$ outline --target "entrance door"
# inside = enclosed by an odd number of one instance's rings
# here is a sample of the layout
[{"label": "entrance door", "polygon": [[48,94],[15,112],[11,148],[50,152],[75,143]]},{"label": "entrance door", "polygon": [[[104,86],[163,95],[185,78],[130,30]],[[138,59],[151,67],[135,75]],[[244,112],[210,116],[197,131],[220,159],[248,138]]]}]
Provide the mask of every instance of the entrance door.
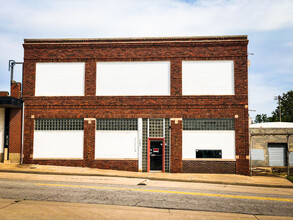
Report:
[{"label": "entrance door", "polygon": [[165,142],[164,138],[149,138],[148,141],[148,171],[160,171],[164,172],[165,169],[164,164],[164,155],[165,151],[164,146],[165,146]]},{"label": "entrance door", "polygon": [[287,155],[287,144],[281,143],[270,143],[268,144],[269,160],[269,165],[272,166],[285,166],[287,165],[286,161]]}]

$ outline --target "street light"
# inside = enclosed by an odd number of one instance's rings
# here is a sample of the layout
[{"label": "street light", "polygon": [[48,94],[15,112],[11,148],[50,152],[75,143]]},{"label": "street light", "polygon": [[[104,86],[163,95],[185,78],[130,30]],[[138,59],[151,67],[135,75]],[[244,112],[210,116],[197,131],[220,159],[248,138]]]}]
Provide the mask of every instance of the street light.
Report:
[{"label": "street light", "polygon": [[278,100],[279,109],[279,113],[280,123],[281,121],[281,105],[280,104],[281,96],[280,95],[278,96],[274,96],[274,100]]}]

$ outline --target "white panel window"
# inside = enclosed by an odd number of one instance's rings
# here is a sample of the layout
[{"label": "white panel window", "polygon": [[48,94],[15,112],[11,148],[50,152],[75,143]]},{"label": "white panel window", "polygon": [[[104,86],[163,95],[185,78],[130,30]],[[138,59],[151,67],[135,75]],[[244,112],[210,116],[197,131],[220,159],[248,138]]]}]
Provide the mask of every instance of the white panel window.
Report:
[{"label": "white panel window", "polygon": [[101,96],[133,96],[156,95],[170,95],[170,62],[162,62],[97,62],[97,67],[96,95]]},{"label": "white panel window", "polygon": [[113,159],[137,159],[138,157],[138,131],[96,131],[95,148],[95,158],[98,159],[108,159],[106,158]]},{"label": "white panel window", "polygon": [[36,159],[48,158],[57,159],[83,159],[83,152],[84,130],[34,130],[34,137],[33,158]]},{"label": "white panel window", "polygon": [[182,158],[185,159],[196,159],[196,150],[221,150],[222,155],[222,159],[235,159],[235,131],[183,131]]},{"label": "white panel window", "polygon": [[262,160],[262,162],[265,158],[264,157],[264,150],[262,149],[251,149],[251,160]]},{"label": "white panel window", "polygon": [[182,61],[182,90],[183,95],[234,95],[234,65],[233,61]]},{"label": "white panel window", "polygon": [[36,63],[36,82],[35,95],[38,96],[84,96],[85,70],[85,63]]},{"label": "white panel window", "polygon": [[0,153],[3,153],[4,151],[4,138],[5,122],[5,110],[4,108],[0,108]]}]

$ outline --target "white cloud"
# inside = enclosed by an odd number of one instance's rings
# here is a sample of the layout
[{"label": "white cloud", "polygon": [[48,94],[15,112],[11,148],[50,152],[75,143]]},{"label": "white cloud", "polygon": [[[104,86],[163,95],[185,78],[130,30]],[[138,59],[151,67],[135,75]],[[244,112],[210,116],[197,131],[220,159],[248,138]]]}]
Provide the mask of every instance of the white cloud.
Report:
[{"label": "white cloud", "polygon": [[254,30],[261,31],[279,29],[293,26],[293,1],[283,0],[278,1],[268,0],[248,1],[250,0],[234,1],[218,0],[206,1],[200,0],[193,3],[182,2],[177,0],[141,1],[133,1],[129,0],[119,1],[96,1],[92,0],[80,1],[61,1],[53,0],[51,1],[43,1],[43,6],[39,3],[34,5],[29,1],[10,1],[9,4],[2,4],[0,19],[7,22],[7,28],[11,31],[21,30],[26,32],[35,37],[40,36],[60,36],[79,37],[91,35],[96,37],[103,36],[113,37],[114,36],[144,36],[197,35],[212,35],[238,33],[244,33],[250,30]]},{"label": "white cloud", "polygon": [[[22,42],[21,40],[13,39],[6,35],[2,34],[0,34],[0,84],[0,90],[3,91],[9,91],[10,74],[8,70],[8,62],[10,59],[14,59],[17,61],[23,61],[23,51]],[[21,68],[17,66],[15,69],[15,73],[14,78],[17,82],[21,80]]]},{"label": "white cloud", "polygon": [[249,109],[252,110],[256,110],[256,112],[250,112],[250,116],[254,116],[253,117],[257,114],[264,114],[271,115],[271,112],[275,110],[276,106],[276,101],[274,100],[274,96],[281,95],[283,91],[280,90],[280,88],[273,86],[269,85],[266,78],[265,74],[251,74],[249,77]]}]

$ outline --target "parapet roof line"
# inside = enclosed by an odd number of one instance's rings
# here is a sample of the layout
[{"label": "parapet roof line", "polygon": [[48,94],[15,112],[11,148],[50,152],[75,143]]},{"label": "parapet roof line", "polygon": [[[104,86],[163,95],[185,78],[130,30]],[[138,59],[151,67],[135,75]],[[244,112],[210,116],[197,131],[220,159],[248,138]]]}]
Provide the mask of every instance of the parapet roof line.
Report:
[{"label": "parapet roof line", "polygon": [[36,39],[24,39],[25,44],[26,43],[30,43],[53,42],[57,43],[58,42],[149,42],[153,41],[156,42],[160,41],[169,42],[175,41],[176,42],[185,41],[192,42],[192,40],[199,41],[203,41],[224,40],[232,40],[230,41],[239,40],[247,40],[247,35],[227,35],[225,36],[191,36],[185,37],[187,36],[177,37],[154,37],[132,38],[68,38]]}]

